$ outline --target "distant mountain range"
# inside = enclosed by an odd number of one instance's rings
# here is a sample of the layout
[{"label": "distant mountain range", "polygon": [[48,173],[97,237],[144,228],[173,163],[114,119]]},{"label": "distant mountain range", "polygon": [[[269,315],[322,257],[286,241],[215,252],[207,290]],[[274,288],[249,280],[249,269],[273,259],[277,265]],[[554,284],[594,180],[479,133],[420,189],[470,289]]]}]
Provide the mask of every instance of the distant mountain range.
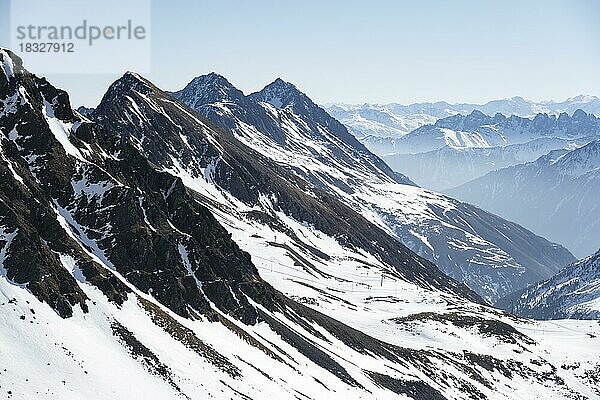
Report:
[{"label": "distant mountain range", "polygon": [[600,240],[600,202],[598,201],[600,192],[600,138],[574,150],[555,150],[533,162],[518,165],[494,171],[458,187],[447,191],[448,194],[520,223],[536,232],[565,245],[580,257],[590,254],[598,248]]},{"label": "distant mountain range", "polygon": [[507,99],[493,100],[484,104],[471,104],[467,103],[451,104],[443,101],[431,103],[418,103],[403,105],[395,103],[383,104],[368,104],[356,105],[337,103],[325,105],[325,109],[333,116],[348,127],[351,133],[364,142],[368,141],[367,137],[400,137],[424,125],[432,124],[439,119],[458,114],[466,115],[478,110],[492,117],[498,113],[508,116],[532,117],[540,113],[553,114],[557,115],[563,113],[571,115],[578,109],[600,116],[600,98],[594,96],[580,95],[560,102],[551,101],[541,102],[536,102],[519,97],[514,97]]},{"label": "distant mountain range", "polygon": [[456,148],[474,148],[502,146],[525,143],[540,138],[578,138],[596,135],[600,134],[600,118],[579,109],[571,116],[565,113],[558,115],[538,114],[531,118],[512,116],[508,117],[502,114],[496,114],[491,117],[477,110],[465,115],[458,114],[438,120],[434,124],[421,127],[400,138],[395,141],[394,153],[416,153],[438,149],[446,146]]},{"label": "distant mountain range", "polygon": [[490,117],[479,111],[474,111],[467,115],[456,115],[438,120],[435,124],[423,126],[398,139],[381,139],[388,142],[378,150],[391,153],[382,157],[393,168],[406,174],[418,184],[436,190],[444,190],[460,185],[496,169],[531,161],[555,149],[572,149],[600,137],[600,118],[577,109],[572,116],[565,113],[558,115],[539,114],[532,118],[526,118],[514,116],[508,117],[500,114]]},{"label": "distant mountain range", "polygon": [[592,255],[567,266],[556,275],[549,279],[535,284],[499,300],[496,305],[517,315],[530,318],[543,319],[565,319],[569,318],[582,319],[600,319],[600,250]]}]

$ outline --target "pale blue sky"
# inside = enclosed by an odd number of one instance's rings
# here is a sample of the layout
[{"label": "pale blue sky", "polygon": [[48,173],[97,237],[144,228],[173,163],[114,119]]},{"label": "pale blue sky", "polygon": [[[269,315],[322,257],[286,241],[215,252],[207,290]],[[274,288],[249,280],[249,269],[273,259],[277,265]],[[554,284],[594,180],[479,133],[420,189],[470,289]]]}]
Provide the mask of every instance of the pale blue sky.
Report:
[{"label": "pale blue sky", "polygon": [[[553,99],[559,100],[579,94],[600,95],[600,1],[589,0],[551,1],[449,1],[339,0],[269,1],[263,0],[241,1],[160,1],[152,1],[152,71],[148,77],[163,89],[178,90],[195,76],[214,71],[223,75],[246,93],[257,90],[277,77],[293,82],[317,102],[409,102],[444,100],[455,102],[477,102],[518,95],[536,100]],[[74,105],[94,106],[117,75],[62,75],[48,75],[51,82],[70,91]],[[2,0],[0,16],[0,44],[7,45],[7,0]]]}]

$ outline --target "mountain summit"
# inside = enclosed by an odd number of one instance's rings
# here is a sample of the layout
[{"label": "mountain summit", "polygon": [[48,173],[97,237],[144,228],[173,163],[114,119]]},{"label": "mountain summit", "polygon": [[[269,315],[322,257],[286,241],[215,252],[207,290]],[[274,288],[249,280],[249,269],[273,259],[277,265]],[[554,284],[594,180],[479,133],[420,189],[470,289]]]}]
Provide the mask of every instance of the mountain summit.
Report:
[{"label": "mountain summit", "polygon": [[306,95],[298,90],[293,84],[286,82],[280,78],[277,78],[276,80],[266,86],[260,91],[250,94],[248,97],[258,102],[266,102],[277,108],[285,108],[283,107],[298,105],[311,106],[315,107],[316,105],[310,101]]},{"label": "mountain summit", "polygon": [[[345,164],[349,163],[358,166],[362,159],[363,168],[367,168],[373,173],[386,175],[389,180],[400,183],[413,184],[408,178],[394,172],[376,156],[371,153],[340,123],[332,117],[295,86],[278,78],[260,91],[244,96],[241,91],[231,88],[226,92],[210,83],[214,81],[208,74],[194,79],[183,90],[172,93],[173,97],[189,106],[220,126],[250,140],[251,139],[244,130],[240,129],[238,122],[255,127],[278,145],[290,148],[305,148],[307,141],[318,140],[331,146],[330,150]],[[285,121],[300,127],[292,132],[284,127]],[[331,136],[337,140],[331,144]],[[229,96],[233,92],[236,96]]]},{"label": "mountain summit", "polygon": [[236,102],[241,100],[244,96],[242,92],[237,89],[224,77],[216,73],[212,73],[194,78],[185,88],[180,91],[175,93],[176,96],[191,96],[186,98],[186,103],[193,104],[199,106],[203,104],[221,101],[227,101]]}]

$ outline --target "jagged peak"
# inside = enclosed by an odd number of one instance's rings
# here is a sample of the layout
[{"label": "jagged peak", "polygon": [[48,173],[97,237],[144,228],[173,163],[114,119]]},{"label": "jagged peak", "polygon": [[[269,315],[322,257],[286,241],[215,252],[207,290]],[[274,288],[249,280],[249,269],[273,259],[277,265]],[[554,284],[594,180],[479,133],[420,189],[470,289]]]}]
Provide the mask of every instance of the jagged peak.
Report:
[{"label": "jagged peak", "polygon": [[295,85],[289,82],[285,81],[281,78],[277,77],[273,82],[265,86],[265,88],[272,87],[270,88],[276,87],[287,88],[291,88],[296,89]]},{"label": "jagged peak", "polygon": [[154,86],[151,81],[137,73],[132,71],[127,71],[120,79],[123,83],[131,86],[131,89],[138,91],[143,88],[150,89],[150,90],[154,88]]},{"label": "jagged peak", "polygon": [[22,59],[14,53],[8,48],[0,47],[0,62],[2,69],[3,75],[8,82],[14,75],[23,73],[24,71]]},{"label": "jagged peak", "polygon": [[310,99],[293,84],[285,81],[279,77],[259,91],[251,94],[249,97],[256,101],[268,103],[277,108],[284,108],[289,105],[305,103],[308,105],[312,105],[316,106]]},{"label": "jagged peak", "polygon": [[42,108],[48,106],[46,110],[55,117],[64,121],[73,121],[74,117],[71,106],[68,94],[63,90],[54,86],[43,77],[39,77],[24,68],[22,59],[8,48],[0,47],[0,92],[7,90],[9,95],[14,94],[21,99],[20,104],[31,108],[36,112],[41,112]]},{"label": "jagged peak", "polygon": [[225,77],[215,72],[210,72],[210,73],[198,76],[192,79],[186,86],[183,90],[193,87],[204,86],[209,85],[230,88],[235,88]]},{"label": "jagged peak", "polygon": [[589,115],[583,110],[579,108],[576,110],[575,110],[572,116],[572,118],[577,119],[586,119]]},{"label": "jagged peak", "polygon": [[111,91],[117,90],[123,93],[131,91],[136,91],[145,94],[153,90],[154,86],[149,80],[143,77],[137,73],[130,71],[126,71],[123,76],[114,82],[108,89],[107,93]]},{"label": "jagged peak", "polygon": [[284,80],[279,77],[267,85],[261,90],[246,96],[223,76],[215,72],[210,73],[198,76],[194,78],[182,89],[173,93],[174,96],[195,108],[208,104],[216,102],[229,101],[239,103],[247,99],[257,102],[264,102],[269,103],[277,108],[283,108],[289,105],[296,104],[304,104],[305,106],[316,107],[318,106],[313,102],[293,84]]},{"label": "jagged peak", "polygon": [[139,74],[128,70],[124,75],[111,84],[102,99],[96,110],[100,110],[107,106],[119,101],[119,100],[136,92],[143,95],[147,95],[157,90],[155,86],[150,81]]},{"label": "jagged peak", "polygon": [[481,111],[477,109],[475,109],[466,117],[474,118],[479,118],[477,119],[486,118],[488,116]]},{"label": "jagged peak", "polygon": [[297,94],[303,94],[295,85],[291,83],[286,81],[279,77],[278,76],[275,80],[267,85],[258,93],[268,91],[284,91]]},{"label": "jagged peak", "polygon": [[215,72],[210,73],[198,76],[194,78],[182,89],[173,93],[175,97],[191,105],[196,108],[206,104],[225,101],[238,102],[244,98],[244,94],[232,84],[223,76]]}]

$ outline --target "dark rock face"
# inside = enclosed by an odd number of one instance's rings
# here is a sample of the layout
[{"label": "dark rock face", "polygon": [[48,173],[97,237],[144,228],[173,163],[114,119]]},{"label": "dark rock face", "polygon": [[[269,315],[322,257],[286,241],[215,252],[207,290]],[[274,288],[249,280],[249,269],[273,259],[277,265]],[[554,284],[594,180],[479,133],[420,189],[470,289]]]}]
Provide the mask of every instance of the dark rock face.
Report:
[{"label": "dark rock face", "polygon": [[421,381],[408,381],[402,380],[388,376],[387,375],[374,372],[369,372],[370,377],[375,383],[392,391],[398,394],[405,395],[416,400],[445,400],[446,398],[437,390]]},{"label": "dark rock face", "polygon": [[[62,317],[72,316],[72,305],[79,304],[86,311],[86,297],[73,277],[61,263],[56,252],[72,257],[85,279],[98,286],[112,300],[121,304],[130,290],[94,261],[92,255],[101,259],[141,290],[148,293],[180,315],[190,316],[191,308],[216,321],[216,316],[206,297],[245,323],[255,323],[257,315],[241,291],[262,292],[273,289],[253,289],[254,284],[263,284],[247,253],[241,251],[207,209],[198,203],[178,179],[167,173],[159,172],[130,142],[130,138],[94,124],[82,122],[71,111],[66,93],[51,87],[47,82],[24,71],[21,75],[13,77],[0,94],[0,99],[16,95],[15,111],[0,119],[2,132],[13,132],[13,140],[7,135],[2,137],[3,158],[0,169],[4,178],[1,183],[3,201],[0,205],[5,235],[17,232],[11,239],[9,255],[4,263],[8,278],[19,284],[25,284],[40,300],[48,302]],[[76,145],[65,145],[55,131],[64,128],[63,132]],[[115,87],[116,93],[124,87]],[[141,83],[136,88],[143,91]]]},{"label": "dark rock face", "polygon": [[[55,101],[55,116],[61,116],[67,120],[73,117],[69,107],[66,93],[53,88],[44,80],[33,77],[22,69],[20,59],[11,54],[12,61],[19,67],[18,72],[11,79],[0,84],[0,98],[7,99],[12,102],[4,111],[0,121],[2,156],[0,163],[0,219],[4,232],[13,234],[4,264],[7,277],[16,284],[24,285],[39,299],[46,302],[62,317],[72,316],[72,306],[78,305],[87,312],[86,297],[74,278],[61,263],[58,254],[73,258],[83,273],[100,288],[110,298],[118,303],[122,302],[128,290],[124,285],[103,272],[103,267],[93,261],[67,233],[57,220],[54,199],[59,196],[59,191],[55,190],[53,184],[59,184],[68,179],[68,169],[73,165],[58,142],[49,132],[49,126],[41,114],[47,98]],[[9,132],[19,132],[15,138]],[[61,103],[67,100],[67,106]]]}]

